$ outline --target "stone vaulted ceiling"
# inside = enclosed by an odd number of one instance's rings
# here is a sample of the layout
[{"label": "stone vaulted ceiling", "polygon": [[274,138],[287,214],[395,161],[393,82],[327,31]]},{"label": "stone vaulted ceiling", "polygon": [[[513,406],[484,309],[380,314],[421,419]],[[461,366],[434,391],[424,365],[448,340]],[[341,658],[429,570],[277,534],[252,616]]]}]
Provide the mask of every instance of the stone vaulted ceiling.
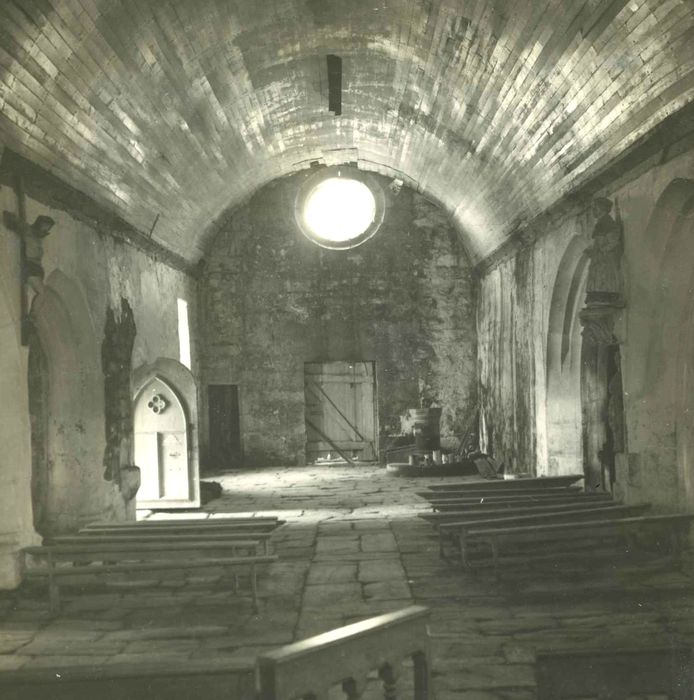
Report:
[{"label": "stone vaulted ceiling", "polygon": [[[515,226],[565,194],[662,119],[694,97],[694,0],[0,0],[0,141],[85,192],[146,233],[160,214],[153,238],[192,261],[201,256],[206,234],[220,214],[269,180],[318,161],[329,163],[357,161],[361,167],[401,178],[442,203],[450,212],[476,259],[496,248]],[[328,112],[326,55],[330,52],[343,58],[343,115]]]}]

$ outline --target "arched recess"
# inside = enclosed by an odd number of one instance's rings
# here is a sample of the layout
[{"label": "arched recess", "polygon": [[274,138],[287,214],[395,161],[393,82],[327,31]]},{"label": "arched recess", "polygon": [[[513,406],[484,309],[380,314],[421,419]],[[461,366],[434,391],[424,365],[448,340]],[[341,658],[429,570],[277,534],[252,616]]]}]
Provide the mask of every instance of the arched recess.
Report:
[{"label": "arched recess", "polygon": [[630,361],[631,376],[630,389],[634,397],[650,390],[654,382],[650,379],[658,369],[653,365],[662,348],[662,341],[654,332],[653,325],[662,323],[663,305],[675,289],[667,280],[669,260],[680,251],[673,244],[673,233],[681,224],[681,214],[694,194],[694,180],[676,178],[668,184],[656,201],[645,231],[644,240],[649,247],[638,251],[643,260],[640,286],[648,291],[637,304],[629,304],[630,341],[635,331],[640,330],[639,337],[640,352],[631,354]]},{"label": "arched recess", "polygon": [[580,391],[581,387],[581,332],[579,313],[584,304],[588,261],[585,238],[576,235],[569,243],[560,262],[555,280],[550,308],[547,341],[547,391],[546,428],[547,432],[548,468],[550,474],[580,473],[582,468],[581,407]]},{"label": "arched recess", "polygon": [[[691,241],[694,235],[694,191],[675,211],[675,216],[669,222],[669,227],[660,230],[665,234],[666,243],[659,266],[653,301],[653,309],[647,354],[646,372],[644,386],[648,390],[661,383],[672,357],[673,344],[681,335],[682,329],[687,323],[688,301],[694,292],[691,285],[692,277],[694,246]],[[662,208],[663,204],[659,201],[656,209]]]},{"label": "arched recess", "polygon": [[692,371],[694,367],[694,265],[694,181],[679,179],[672,182],[659,198],[648,226],[647,235],[653,242],[653,259],[658,261],[654,267],[646,326],[646,352],[641,374],[634,379],[639,389],[636,434],[641,467],[632,488],[641,490],[643,496],[668,505],[692,505],[694,500],[694,407]]},{"label": "arched recess", "polygon": [[[169,358],[159,358],[152,363],[141,366],[133,372],[132,383],[134,407],[134,429],[135,463],[141,470],[141,485],[137,497],[137,508],[163,509],[200,507],[197,386],[193,375],[182,363]],[[158,395],[165,403],[164,410],[155,412],[156,403],[151,400]]]},{"label": "arched recess", "polygon": [[39,504],[43,535],[73,531],[89,520],[100,519],[123,519],[126,514],[126,506],[117,488],[103,480],[101,463],[103,456],[103,379],[99,370],[97,341],[90,312],[80,286],[57,269],[47,279],[43,292],[36,297],[32,307],[31,320],[45,357],[48,390],[46,403],[47,423],[45,431],[45,461],[35,455],[34,466],[48,472],[34,475],[34,481],[49,486],[43,492],[44,502]]}]

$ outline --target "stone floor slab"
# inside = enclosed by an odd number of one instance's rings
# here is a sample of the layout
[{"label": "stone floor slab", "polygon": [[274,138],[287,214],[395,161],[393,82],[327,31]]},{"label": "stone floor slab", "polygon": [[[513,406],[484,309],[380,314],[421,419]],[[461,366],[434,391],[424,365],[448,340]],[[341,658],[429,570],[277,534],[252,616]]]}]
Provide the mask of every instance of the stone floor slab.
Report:
[{"label": "stone floor slab", "polygon": [[[633,639],[694,641],[694,563],[690,555],[679,571],[629,570],[623,581],[599,571],[553,577],[550,572],[519,571],[497,581],[489,575],[469,575],[439,557],[436,533],[417,515],[430,509],[415,493],[445,478],[395,479],[376,466],[251,469],[221,476],[223,497],[205,505],[202,517],[223,518],[241,514],[274,514],[288,521],[273,536],[273,547],[280,559],[259,576],[260,612],[254,613],[247,590],[234,596],[228,580],[168,575],[156,586],[104,591],[103,584],[87,592],[69,591],[59,618],[50,617],[44,587],[0,598],[0,671],[36,662],[46,666],[153,661],[180,664],[191,658],[253,658],[254,653],[366,618],[405,607],[413,602],[431,607],[430,629],[434,659],[434,686],[438,700],[530,700],[534,695],[533,661],[537,651],[608,643],[616,646]],[[151,512],[147,518],[173,517]],[[33,656],[23,653],[26,646],[37,653]]]}]

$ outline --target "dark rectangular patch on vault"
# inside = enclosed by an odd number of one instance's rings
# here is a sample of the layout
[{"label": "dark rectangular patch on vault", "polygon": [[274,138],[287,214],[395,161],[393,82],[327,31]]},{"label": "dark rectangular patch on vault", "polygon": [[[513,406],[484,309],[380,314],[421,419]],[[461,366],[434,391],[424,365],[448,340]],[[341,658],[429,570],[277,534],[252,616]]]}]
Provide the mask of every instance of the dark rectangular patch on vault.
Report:
[{"label": "dark rectangular patch on vault", "polygon": [[327,54],[328,85],[329,111],[333,112],[336,116],[341,115],[342,87],[342,58],[336,55]]}]

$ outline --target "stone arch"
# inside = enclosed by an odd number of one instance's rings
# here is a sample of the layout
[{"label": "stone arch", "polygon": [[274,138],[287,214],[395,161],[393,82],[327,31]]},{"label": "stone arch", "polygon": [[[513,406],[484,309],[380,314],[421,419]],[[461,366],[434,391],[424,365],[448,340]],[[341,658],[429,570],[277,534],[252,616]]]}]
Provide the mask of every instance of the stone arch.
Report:
[{"label": "stone arch", "polygon": [[[171,501],[166,504],[165,508],[180,507],[198,507],[200,503],[198,424],[198,394],[196,382],[190,370],[178,361],[170,358],[158,358],[153,362],[139,367],[132,373],[132,397],[135,405],[145,389],[157,380],[167,386],[180,404],[186,420],[187,438],[188,475],[190,482],[189,496],[178,503]],[[143,465],[137,465],[142,469]]]},{"label": "stone arch", "polygon": [[49,474],[44,476],[50,486],[44,496],[48,499],[41,505],[44,534],[73,531],[88,520],[117,517],[123,518],[125,514],[124,504],[117,491],[101,479],[100,468],[103,452],[103,383],[98,364],[98,346],[90,311],[79,285],[57,269],[47,278],[44,290],[35,300],[31,312],[31,321],[45,354],[48,374],[46,449],[50,457],[47,463]]},{"label": "stone arch", "polygon": [[[694,195],[694,179],[675,178],[665,188],[656,201],[646,227],[644,239],[651,247],[638,250],[644,261],[640,286],[650,291],[636,307],[632,298],[628,299],[629,332],[630,341],[633,340],[635,330],[639,338],[639,352],[631,353],[629,360],[630,370],[630,390],[635,396],[649,390],[649,376],[653,371],[657,372],[657,357],[662,348],[662,343],[655,335],[655,326],[663,321],[658,317],[666,300],[665,296],[659,288],[668,264],[676,248],[673,244],[672,235],[673,231],[681,226],[682,213],[688,202]],[[625,244],[630,244],[628,235]]]},{"label": "stone arch", "polygon": [[645,313],[642,317],[645,351],[641,366],[636,366],[632,385],[636,394],[633,422],[637,436],[636,450],[641,457],[638,478],[632,485],[632,491],[643,490],[643,495],[657,502],[692,506],[694,501],[694,383],[692,375],[694,368],[694,277],[691,262],[694,258],[694,180],[676,179],[669,184],[658,199],[645,232],[651,242],[652,275],[648,283],[650,294]]},{"label": "stone arch", "polygon": [[546,368],[547,393],[546,410],[548,469],[551,474],[575,473],[579,471],[582,459],[580,385],[580,368],[581,336],[579,316],[585,294],[588,259],[585,252],[586,242],[582,236],[576,235],[568,244],[560,262],[555,279],[550,308],[547,337]]},{"label": "stone arch", "polygon": [[[666,233],[666,240],[660,263],[654,288],[657,292],[653,300],[653,309],[647,354],[646,375],[645,387],[650,388],[662,381],[664,372],[671,356],[670,349],[680,336],[687,318],[687,307],[682,308],[681,303],[691,295],[693,277],[692,266],[694,247],[691,242],[694,235],[694,190],[678,207],[668,206],[670,217],[669,228],[660,230]],[[660,209],[664,206],[659,199],[656,209]]]},{"label": "stone arch", "polygon": [[[631,280],[627,300],[625,363],[625,396],[629,450],[622,465],[618,465],[618,481],[623,488],[623,495],[630,500],[647,500],[670,506],[687,498],[692,502],[692,445],[691,399],[686,392],[691,390],[692,294],[694,279],[688,271],[694,254],[694,179],[674,178],[661,192],[654,204],[637,251],[631,251],[631,259],[639,261],[638,275]],[[631,238],[626,236],[627,252]]]}]

